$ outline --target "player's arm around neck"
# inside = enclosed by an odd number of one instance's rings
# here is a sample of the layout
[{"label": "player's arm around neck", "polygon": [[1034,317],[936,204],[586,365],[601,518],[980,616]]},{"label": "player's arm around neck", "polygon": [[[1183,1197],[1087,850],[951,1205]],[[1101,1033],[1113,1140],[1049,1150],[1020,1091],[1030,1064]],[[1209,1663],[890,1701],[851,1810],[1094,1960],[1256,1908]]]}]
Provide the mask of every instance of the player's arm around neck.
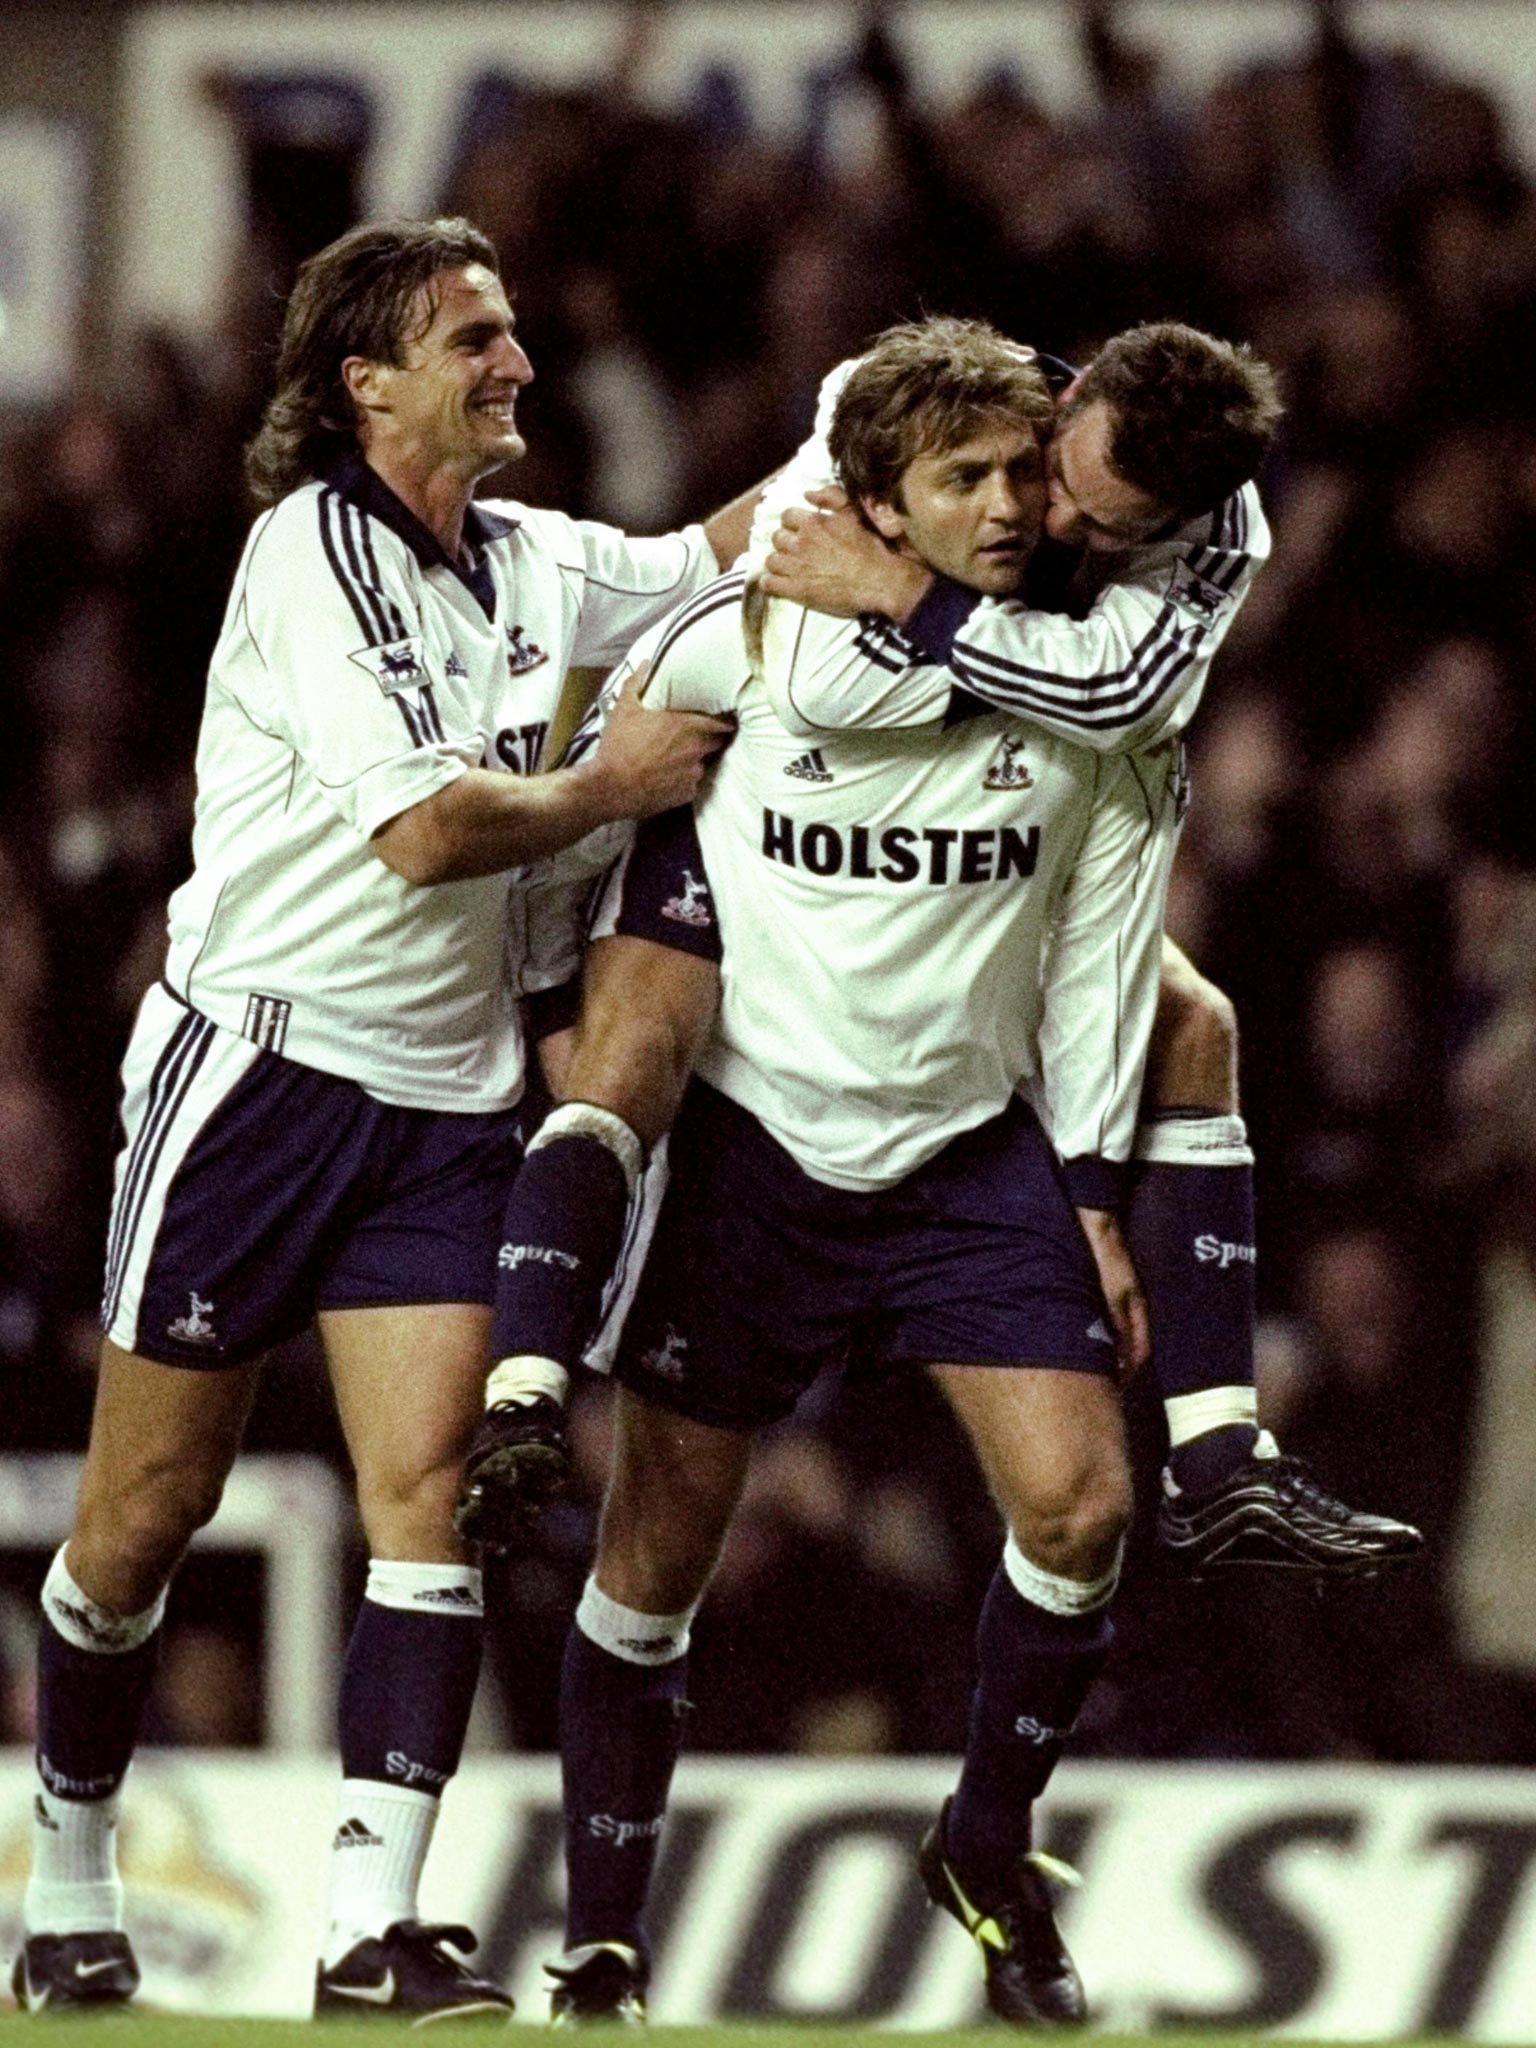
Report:
[{"label": "player's arm around neck", "polygon": [[692,800],[707,765],[732,732],[729,721],[695,714],[649,709],[628,688],[616,698],[597,749],[577,764],[542,775],[520,776],[473,767],[423,801],[398,814],[374,834],[371,844],[379,859],[408,881],[423,886],[491,874],[561,851],[597,828],[621,819],[646,817]]}]

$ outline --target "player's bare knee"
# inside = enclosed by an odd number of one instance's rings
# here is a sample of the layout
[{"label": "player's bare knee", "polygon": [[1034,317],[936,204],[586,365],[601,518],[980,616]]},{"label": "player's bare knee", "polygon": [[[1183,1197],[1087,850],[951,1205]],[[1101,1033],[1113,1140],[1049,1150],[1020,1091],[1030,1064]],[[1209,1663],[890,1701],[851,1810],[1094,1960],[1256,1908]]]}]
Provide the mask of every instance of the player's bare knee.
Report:
[{"label": "player's bare knee", "polygon": [[430,1561],[462,1555],[461,1547],[453,1534],[453,1516],[462,1470],[463,1449],[459,1447],[450,1455],[431,1463],[380,1466],[358,1471],[356,1503],[371,1555]]},{"label": "player's bare knee", "polygon": [[715,965],[646,940],[610,937],[596,942],[589,953],[582,1012],[563,1094],[602,1106],[623,1117],[650,1146],[670,1128],[697,1055],[719,1003],[719,973]]},{"label": "player's bare knee", "polygon": [[719,1538],[699,1530],[683,1514],[651,1511],[636,1500],[605,1502],[594,1568],[595,1581],[609,1598],[645,1613],[676,1613],[693,1604],[703,1595],[714,1565]]},{"label": "player's bare knee", "polygon": [[85,1486],[70,1547],[71,1567],[83,1588],[104,1605],[127,1613],[146,1607],[170,1579],[196,1532],[213,1518],[222,1495],[222,1480],[211,1475],[160,1468],[108,1486]]},{"label": "player's bare knee", "polygon": [[1129,1525],[1133,1506],[1128,1474],[1107,1465],[1076,1477],[1071,1483],[1039,1493],[1009,1516],[1019,1546],[1040,1569],[1060,1577],[1087,1582],[1099,1577],[1112,1566]]}]

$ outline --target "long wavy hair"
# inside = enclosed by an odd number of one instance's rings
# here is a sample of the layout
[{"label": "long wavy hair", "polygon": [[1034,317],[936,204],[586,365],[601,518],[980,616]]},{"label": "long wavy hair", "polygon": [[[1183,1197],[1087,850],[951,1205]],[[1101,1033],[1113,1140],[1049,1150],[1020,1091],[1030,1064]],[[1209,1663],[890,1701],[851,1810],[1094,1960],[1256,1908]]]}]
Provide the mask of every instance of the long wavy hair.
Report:
[{"label": "long wavy hair", "polygon": [[301,267],[286,310],[278,357],[276,388],[245,454],[246,481],[257,503],[270,505],[301,485],[324,475],[340,458],[359,447],[355,409],[342,377],[342,363],[351,356],[398,364],[418,294],[442,271],[478,262],[495,271],[498,262],[491,242],[465,218],[393,219],[356,226],[308,259]]}]

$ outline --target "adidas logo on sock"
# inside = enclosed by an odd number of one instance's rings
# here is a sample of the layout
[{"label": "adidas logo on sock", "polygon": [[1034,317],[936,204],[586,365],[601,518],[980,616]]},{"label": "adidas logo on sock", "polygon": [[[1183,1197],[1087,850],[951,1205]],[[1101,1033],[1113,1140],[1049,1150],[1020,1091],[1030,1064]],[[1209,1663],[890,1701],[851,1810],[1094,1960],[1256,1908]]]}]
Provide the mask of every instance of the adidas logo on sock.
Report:
[{"label": "adidas logo on sock", "polygon": [[418,1590],[413,1597],[416,1604],[467,1609],[479,1614],[481,1601],[470,1588],[465,1586],[429,1587]]},{"label": "adidas logo on sock", "polygon": [[383,1847],[383,1839],[372,1832],[362,1820],[354,1817],[341,1824],[334,1839],[333,1848],[360,1847]]},{"label": "adidas logo on sock", "polygon": [[825,784],[833,781],[833,775],[827,768],[821,749],[813,749],[787,765],[783,771],[785,775],[810,782]]}]

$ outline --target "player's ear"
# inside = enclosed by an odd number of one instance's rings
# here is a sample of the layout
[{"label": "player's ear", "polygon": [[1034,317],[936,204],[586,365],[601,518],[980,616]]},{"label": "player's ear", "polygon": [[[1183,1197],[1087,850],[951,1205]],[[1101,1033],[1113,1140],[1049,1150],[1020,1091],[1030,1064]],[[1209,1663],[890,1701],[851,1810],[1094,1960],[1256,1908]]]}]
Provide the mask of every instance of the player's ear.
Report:
[{"label": "player's ear", "polygon": [[386,410],[383,387],[390,366],[362,356],[349,356],[341,363],[341,376],[346,389],[354,404],[364,411]]},{"label": "player's ear", "polygon": [[878,534],[887,541],[896,542],[904,538],[906,527],[905,517],[890,501],[865,494],[859,501],[865,516]]}]

